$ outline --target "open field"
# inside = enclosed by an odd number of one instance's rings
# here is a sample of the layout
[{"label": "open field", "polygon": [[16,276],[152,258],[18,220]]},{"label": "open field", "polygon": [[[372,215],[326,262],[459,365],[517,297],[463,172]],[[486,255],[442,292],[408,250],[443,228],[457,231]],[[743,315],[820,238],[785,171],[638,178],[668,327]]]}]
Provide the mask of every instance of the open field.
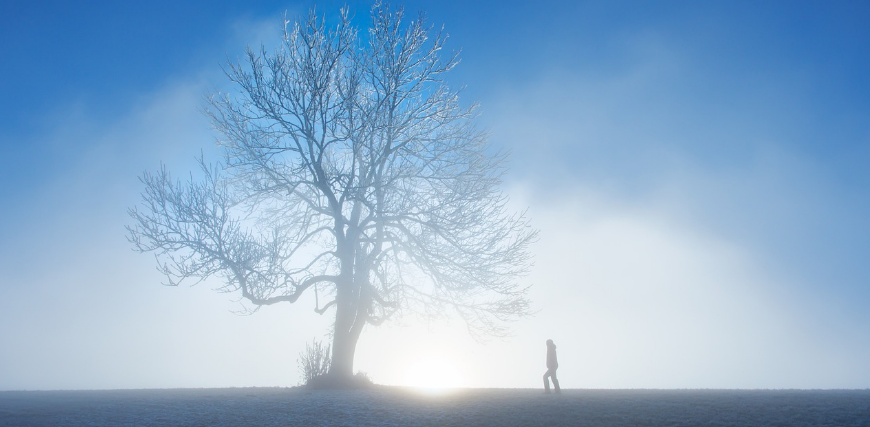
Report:
[{"label": "open field", "polygon": [[172,389],[164,390],[68,391],[0,391],[0,426],[320,426],[661,426],[870,426],[870,390],[836,390],[828,391],[794,390],[566,390],[560,395],[544,395],[540,389],[464,389],[444,394],[427,394],[397,387],[378,387],[370,390],[309,390],[302,388]]}]

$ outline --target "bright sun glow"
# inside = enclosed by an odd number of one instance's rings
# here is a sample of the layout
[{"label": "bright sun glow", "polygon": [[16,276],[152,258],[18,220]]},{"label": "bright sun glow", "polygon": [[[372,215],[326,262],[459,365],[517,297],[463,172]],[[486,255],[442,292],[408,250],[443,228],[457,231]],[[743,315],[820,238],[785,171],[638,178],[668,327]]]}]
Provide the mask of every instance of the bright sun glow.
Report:
[{"label": "bright sun glow", "polygon": [[420,389],[432,391],[438,391],[461,386],[461,376],[455,365],[443,359],[422,359],[410,365],[405,374],[404,385]]}]

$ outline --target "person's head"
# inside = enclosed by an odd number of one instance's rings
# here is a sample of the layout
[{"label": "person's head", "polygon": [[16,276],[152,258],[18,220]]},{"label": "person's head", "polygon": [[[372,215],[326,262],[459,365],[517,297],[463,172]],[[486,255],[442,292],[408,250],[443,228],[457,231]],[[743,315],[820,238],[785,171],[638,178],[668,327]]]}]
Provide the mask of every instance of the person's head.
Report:
[{"label": "person's head", "polygon": [[554,347],[555,345],[552,339],[548,339],[546,342],[547,346],[550,347]]}]

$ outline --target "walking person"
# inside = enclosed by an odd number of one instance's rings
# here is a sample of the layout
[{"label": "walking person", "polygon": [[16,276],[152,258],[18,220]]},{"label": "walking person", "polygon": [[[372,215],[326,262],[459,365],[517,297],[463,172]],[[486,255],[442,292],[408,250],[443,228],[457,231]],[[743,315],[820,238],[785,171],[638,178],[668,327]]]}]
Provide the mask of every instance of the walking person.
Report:
[{"label": "walking person", "polygon": [[552,379],[553,384],[556,394],[561,393],[560,387],[556,372],[558,368],[558,363],[556,353],[556,347],[552,339],[548,339],[546,342],[547,348],[547,357],[546,361],[547,369],[543,377],[545,389],[545,393],[550,393],[550,388],[549,379]]}]

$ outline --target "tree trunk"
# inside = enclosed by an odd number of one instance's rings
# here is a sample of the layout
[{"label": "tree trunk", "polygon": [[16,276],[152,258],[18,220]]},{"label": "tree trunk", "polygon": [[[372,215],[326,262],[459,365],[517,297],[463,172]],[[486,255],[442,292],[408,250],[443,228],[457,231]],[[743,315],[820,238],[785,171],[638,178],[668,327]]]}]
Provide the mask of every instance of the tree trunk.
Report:
[{"label": "tree trunk", "polygon": [[[353,373],[353,364],[356,346],[362,330],[367,320],[368,310],[367,305],[364,301],[363,286],[359,281],[361,273],[366,278],[369,271],[357,262],[357,241],[356,231],[348,230],[345,238],[337,241],[337,251],[341,260],[341,272],[339,281],[336,285],[336,316],[334,325],[332,349],[333,353],[329,373],[333,380],[340,384],[344,382],[351,384]],[[355,224],[358,220],[361,205],[357,204],[352,214],[351,223]],[[337,222],[336,228],[341,230],[344,226],[342,222]]]},{"label": "tree trunk", "polygon": [[341,331],[336,330],[333,337],[333,352],[329,374],[336,377],[343,378],[350,378],[353,374],[353,363],[357,341],[348,331]]},{"label": "tree trunk", "polygon": [[336,317],[333,336],[331,365],[329,373],[335,380],[350,379],[353,374],[353,364],[356,346],[362,329],[359,324],[355,327],[355,323],[359,321],[357,314],[359,303],[358,296],[351,290],[339,288],[336,298]]}]

